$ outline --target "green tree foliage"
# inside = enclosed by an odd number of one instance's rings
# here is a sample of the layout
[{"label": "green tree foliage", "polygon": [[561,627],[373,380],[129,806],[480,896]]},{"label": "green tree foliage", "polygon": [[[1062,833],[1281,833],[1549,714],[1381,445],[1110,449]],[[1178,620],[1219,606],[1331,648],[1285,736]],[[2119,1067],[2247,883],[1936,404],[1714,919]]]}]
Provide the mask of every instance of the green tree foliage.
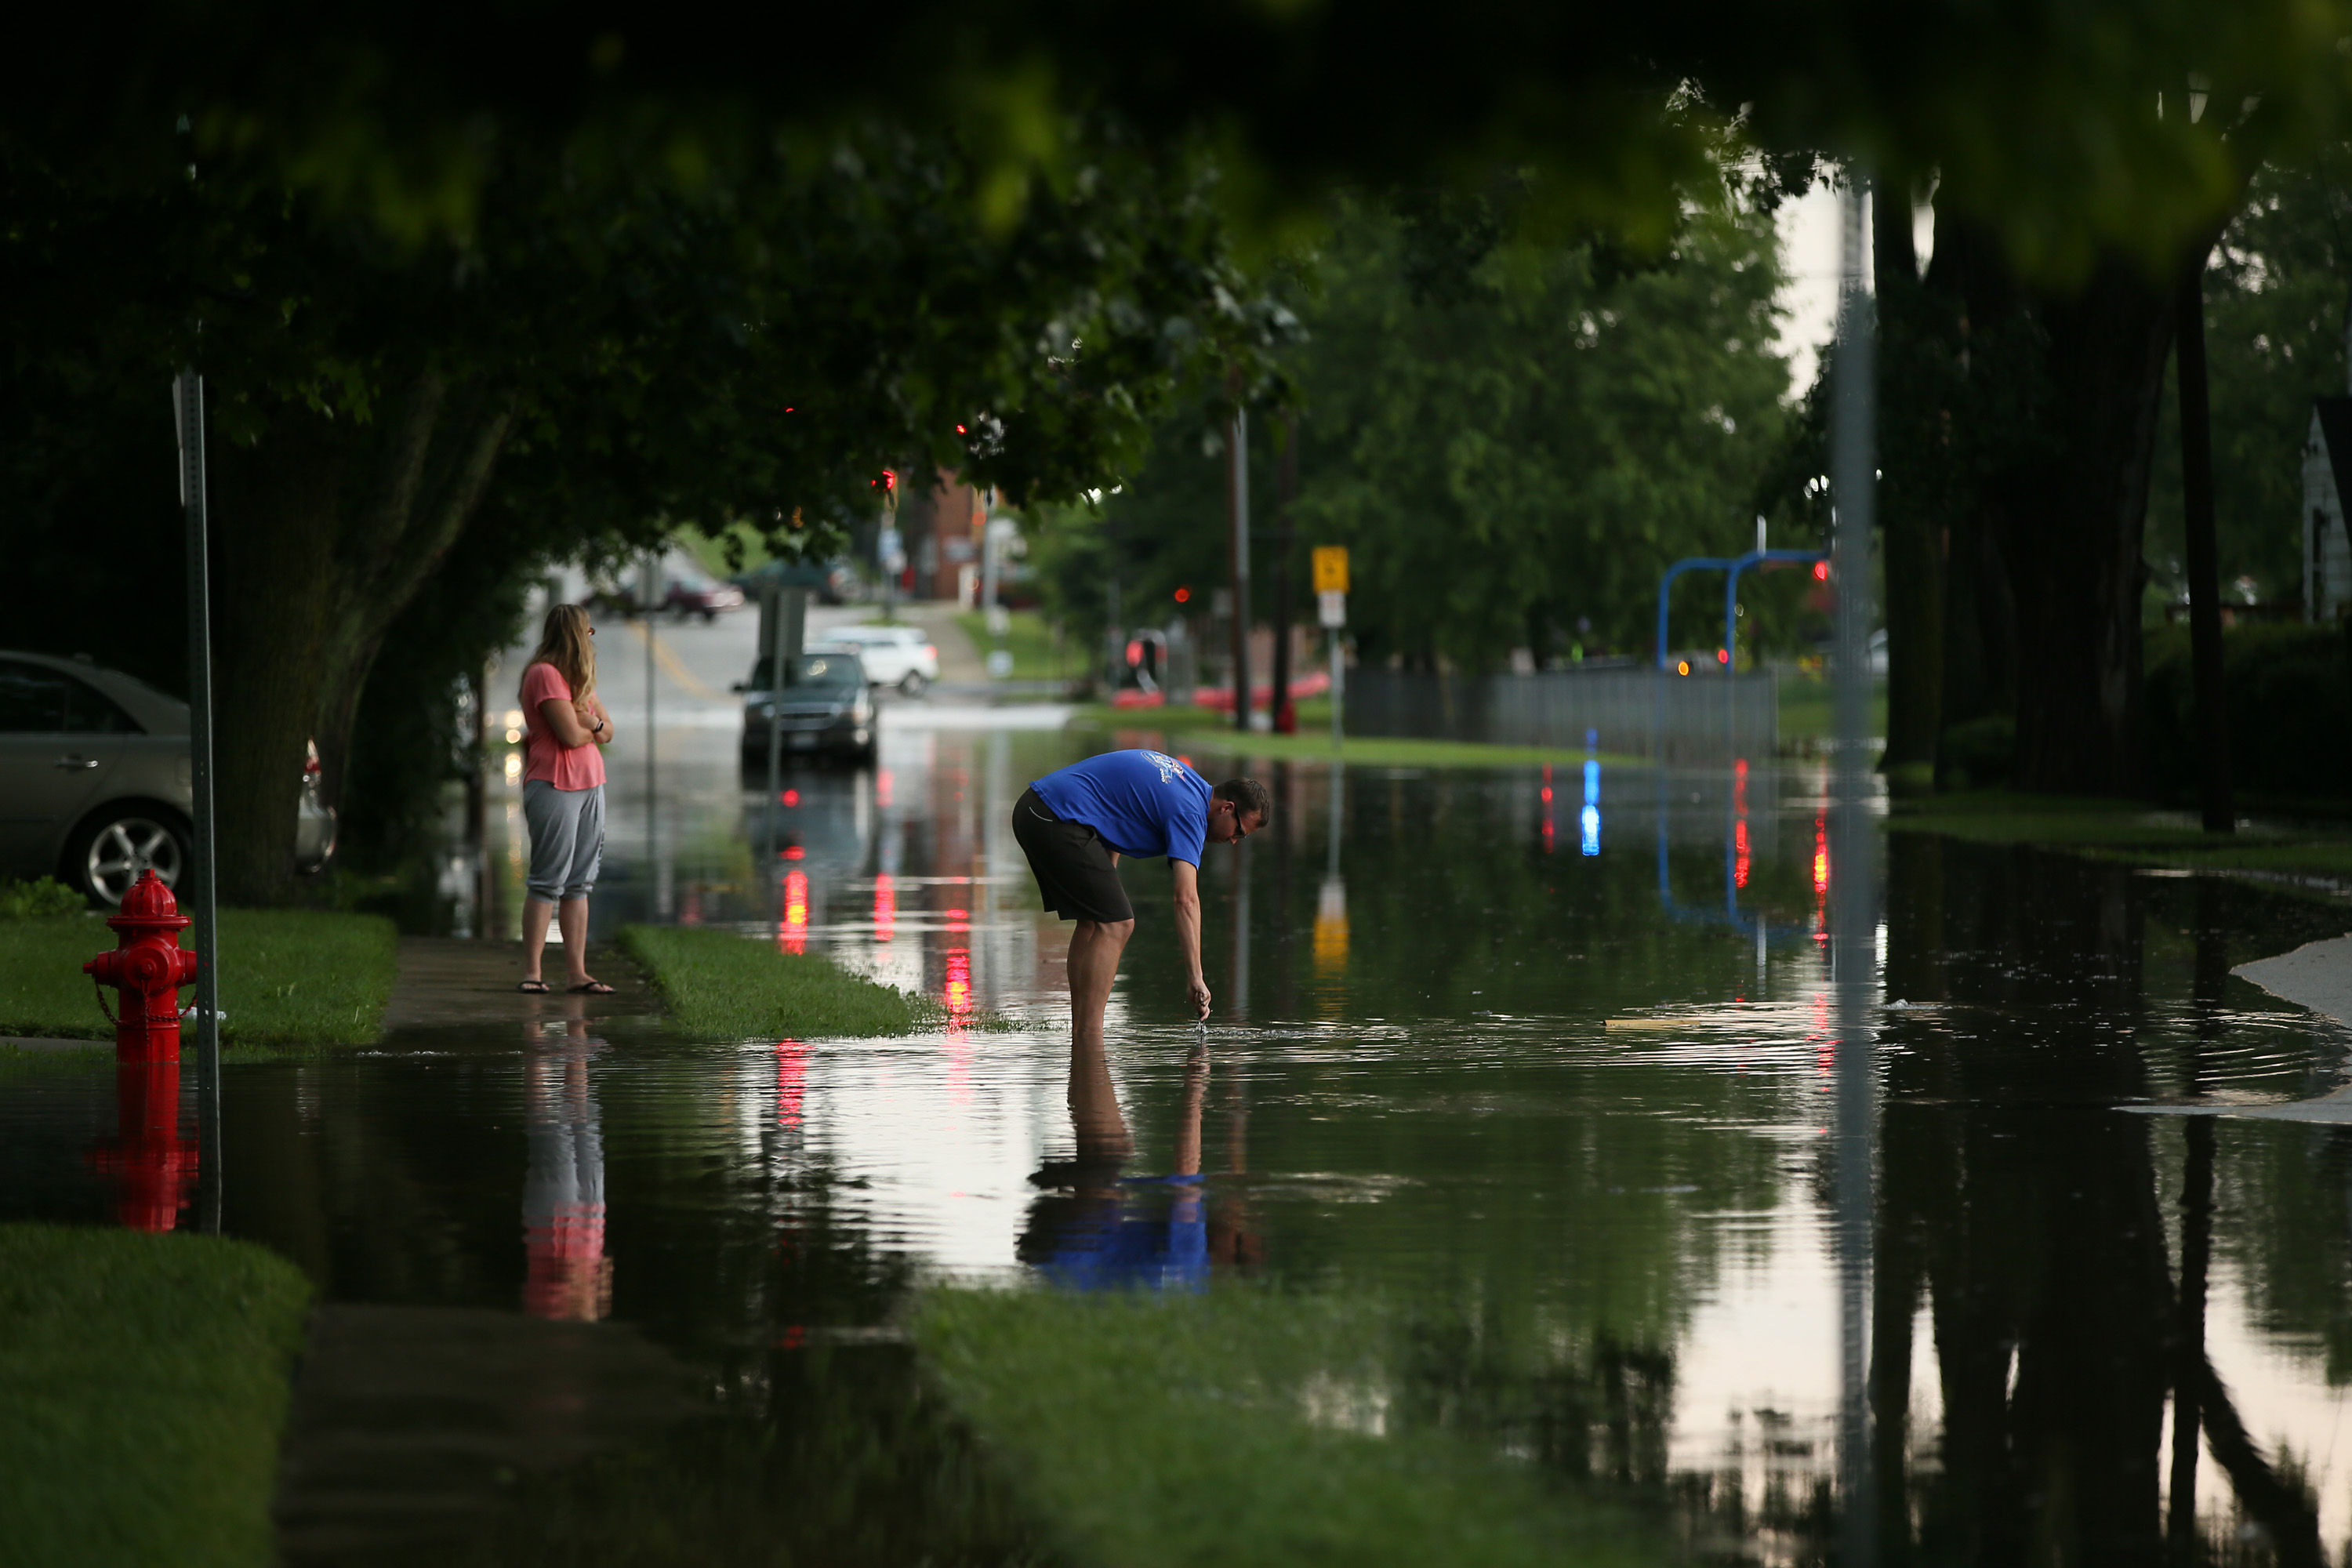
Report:
[{"label": "green tree foliage", "polygon": [[[2346,392],[2346,333],[2352,305],[2352,148],[2331,143],[2311,158],[2261,169],[2217,247],[2204,277],[2217,531],[2225,603],[2239,598],[2231,584],[2245,577],[2260,602],[2299,601],[2302,591],[2302,449],[2308,437],[2313,398]],[[2185,603],[2178,402],[2168,380],[2151,491],[2147,552],[2153,594]]]},{"label": "green tree foliage", "polygon": [[[1659,253],[1643,257],[1591,238],[1560,244],[1516,227],[1507,199],[1432,195],[1341,203],[1300,290],[1304,340],[1285,357],[1301,412],[1295,612],[1309,606],[1304,552],[1309,543],[1345,543],[1351,551],[1350,624],[1367,656],[1492,668],[1518,647],[1563,658],[1572,647],[1647,649],[1660,572],[1682,555],[1741,553],[1754,543],[1751,500],[1761,468],[1780,450],[1787,366],[1773,346],[1780,261],[1769,212],[1718,181]],[[1068,512],[1055,519],[1038,560],[1061,612],[1097,628],[1115,561],[1126,612],[1154,620],[1177,613],[1175,589],[1191,587],[1194,612],[1227,580],[1223,406],[1189,406],[1162,427],[1150,460],[1094,519]],[[1250,445],[1256,528],[1273,528],[1278,421],[1255,418]],[[1679,598],[1675,636],[1712,644],[1720,634],[1720,577]],[[1801,596],[1778,585],[1748,595],[1785,642]],[[1272,591],[1265,545],[1255,575],[1261,618]]]},{"label": "green tree foliage", "polygon": [[[15,216],[5,262],[34,321],[18,338],[16,397],[30,415],[14,467],[39,472],[74,444],[82,418],[139,407],[124,389],[160,386],[184,355],[206,371],[215,429],[224,888],[233,897],[266,900],[285,888],[302,743],[315,733],[339,792],[362,694],[394,620],[451,560],[476,577],[455,598],[482,612],[442,629],[478,650],[510,630],[493,585],[555,557],[644,542],[678,521],[759,521],[785,554],[836,549],[883,467],[950,466],[1019,494],[1068,495],[1139,455],[1158,405],[1203,363],[1247,362],[1262,323],[1224,251],[1198,162],[1071,124],[1093,151],[1060,189],[993,230],[973,220],[981,167],[952,142],[876,128],[838,138],[821,159],[783,148],[725,181],[611,163],[584,171],[546,148],[510,149],[471,230],[401,242],[238,165],[174,171],[161,187],[90,183],[12,143],[5,163]],[[132,419],[85,469],[116,468],[134,447]],[[77,498],[20,524],[55,538]],[[482,549],[455,549],[480,523]],[[168,430],[139,428],[160,451]]]},{"label": "green tree foliage", "polygon": [[600,7],[413,5],[395,12],[192,1],[120,14],[51,7],[24,23],[18,52],[37,60],[0,113],[48,154],[86,154],[159,173],[180,163],[155,132],[185,116],[205,157],[248,156],[331,208],[404,235],[464,231],[497,210],[500,161],[511,143],[555,139],[583,171],[634,157],[656,161],[681,184],[730,176],[785,138],[805,150],[877,110],[964,138],[982,174],[964,192],[972,212],[1001,226],[1050,177],[1085,164],[1053,129],[1069,113],[1113,107],[1160,143],[1213,131],[1236,170],[1232,204],[1271,215],[1315,208],[1331,184],[1484,177],[1497,164],[1541,169],[1555,208],[1663,238],[1677,219],[1677,183],[1704,176],[1715,127],[1737,109],[1767,146],[1864,153],[1891,171],[1943,170],[1972,218],[1992,225],[2031,273],[2085,277],[2110,244],[2162,268],[2242,177],[2221,144],[2224,116],[2152,115],[2153,100],[2197,77],[2217,106],[2256,97],[2300,132],[2329,113],[2346,86],[2343,0],[2016,0],[1790,6],[1567,7],[1528,0],[1467,0],[1439,12],[1401,0],[1288,5],[1216,0],[1171,15],[1124,7],[908,3],[730,16],[716,30],[698,12],[628,15]]},{"label": "green tree foliage", "polygon": [[1688,216],[1663,256],[1637,261],[1594,242],[1562,248],[1504,241],[1487,226],[1432,207],[1389,219],[1357,208],[1342,217],[1300,377],[1307,400],[1299,525],[1317,540],[1351,546],[1351,619],[1367,652],[1492,668],[1517,646],[1548,652],[1589,622],[1591,637],[1622,649],[1647,646],[1659,573],[1681,555],[1739,553],[1753,542],[1748,500],[1758,470],[1779,441],[1788,370],[1772,347],[1780,266],[1769,216],[1720,191]]}]

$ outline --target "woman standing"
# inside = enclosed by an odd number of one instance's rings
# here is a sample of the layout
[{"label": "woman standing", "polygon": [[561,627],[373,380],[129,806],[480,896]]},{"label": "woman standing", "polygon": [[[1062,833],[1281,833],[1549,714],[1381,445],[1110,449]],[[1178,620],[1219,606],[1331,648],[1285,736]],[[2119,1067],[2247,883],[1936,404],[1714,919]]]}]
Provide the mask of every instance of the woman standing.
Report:
[{"label": "woman standing", "polygon": [[614,734],[610,716],[595,695],[594,631],[585,607],[561,603],[548,611],[541,642],[524,672],[520,693],[527,736],[523,808],[531,847],[522,923],[524,973],[519,990],[543,994],[551,990],[541,975],[542,952],[550,914],[558,921],[572,993],[607,994],[614,988],[589,975],[586,966],[587,900],[600,865],[604,836],[604,766],[601,751]]}]

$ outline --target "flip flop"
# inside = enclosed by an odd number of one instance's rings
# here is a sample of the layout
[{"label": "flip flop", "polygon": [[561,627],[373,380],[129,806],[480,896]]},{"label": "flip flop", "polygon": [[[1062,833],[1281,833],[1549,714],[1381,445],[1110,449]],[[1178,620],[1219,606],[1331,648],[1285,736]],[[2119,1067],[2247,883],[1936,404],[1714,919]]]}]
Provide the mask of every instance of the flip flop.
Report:
[{"label": "flip flop", "polygon": [[610,984],[592,979],[580,984],[568,986],[566,992],[572,994],[613,994],[615,989]]},{"label": "flip flop", "polygon": [[531,994],[547,994],[551,993],[551,987],[542,980],[525,979],[517,985],[518,992]]}]

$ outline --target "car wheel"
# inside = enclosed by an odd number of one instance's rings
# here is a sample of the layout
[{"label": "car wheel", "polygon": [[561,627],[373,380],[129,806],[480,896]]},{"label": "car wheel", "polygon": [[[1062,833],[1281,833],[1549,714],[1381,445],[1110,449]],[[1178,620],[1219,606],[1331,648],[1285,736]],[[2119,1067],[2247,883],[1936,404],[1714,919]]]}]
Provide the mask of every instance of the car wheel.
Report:
[{"label": "car wheel", "polygon": [[86,820],[68,843],[64,858],[65,879],[95,902],[115,907],[142,870],[152,867],[166,887],[175,887],[191,858],[185,827],[156,808],[130,805],[101,811]]},{"label": "car wheel", "polygon": [[922,695],[929,683],[920,672],[910,670],[898,682],[898,688],[901,694],[908,698],[917,698]]}]

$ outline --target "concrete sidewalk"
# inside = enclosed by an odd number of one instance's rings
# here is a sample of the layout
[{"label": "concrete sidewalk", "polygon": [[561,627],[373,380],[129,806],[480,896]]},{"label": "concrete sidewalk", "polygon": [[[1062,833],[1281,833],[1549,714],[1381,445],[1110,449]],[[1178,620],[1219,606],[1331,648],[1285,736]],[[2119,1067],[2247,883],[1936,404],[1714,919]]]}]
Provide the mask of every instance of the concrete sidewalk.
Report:
[{"label": "concrete sidewalk", "polygon": [[2326,1016],[2348,1027],[2352,1027],[2352,935],[2310,942],[2287,953],[2239,965],[2231,973],[2284,999]]},{"label": "concrete sidewalk", "polygon": [[645,1016],[663,1010],[639,968],[615,945],[599,942],[591,950],[590,973],[615,988],[611,995],[574,995],[562,990],[562,947],[551,943],[543,952],[542,971],[554,989],[545,995],[518,991],[521,973],[520,943],[411,936],[401,938],[398,952],[399,973],[383,1022],[387,1032],[406,1028]]}]

